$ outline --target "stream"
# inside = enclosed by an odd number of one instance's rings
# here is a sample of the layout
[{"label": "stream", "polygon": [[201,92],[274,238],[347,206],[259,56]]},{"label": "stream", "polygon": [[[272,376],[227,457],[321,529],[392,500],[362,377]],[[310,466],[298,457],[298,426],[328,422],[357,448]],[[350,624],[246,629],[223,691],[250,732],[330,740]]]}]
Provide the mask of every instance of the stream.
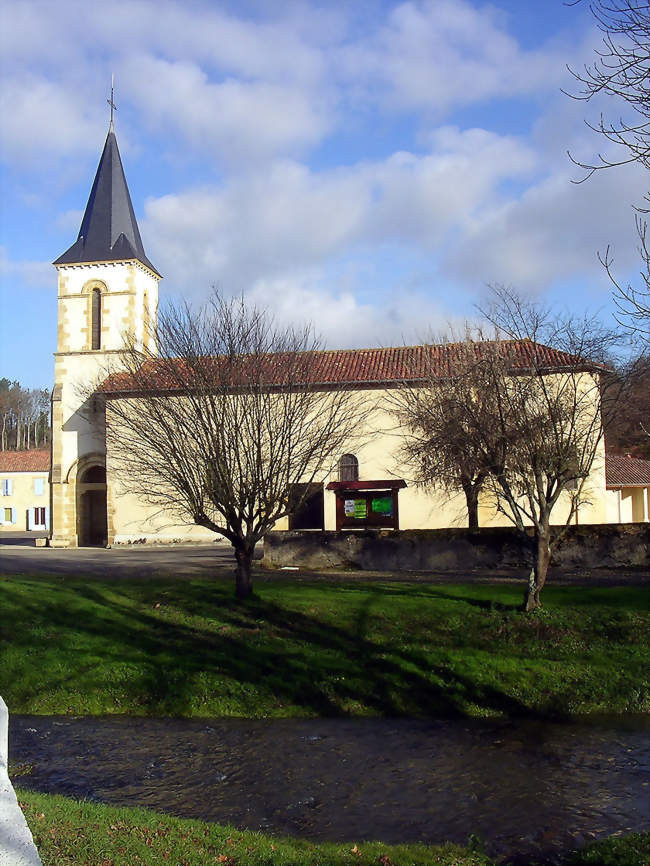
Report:
[{"label": "stream", "polygon": [[114,804],[142,806],[178,815],[315,840],[437,843],[448,839],[465,845],[471,833],[483,839],[488,853],[503,862],[524,863],[533,855],[552,863],[561,853],[607,834],[650,829],[650,718],[605,719],[567,723],[528,721],[505,722],[394,719],[240,720],[193,720],[116,717],[95,718],[11,716],[10,761],[33,766],[32,772],[16,780],[23,787]]}]

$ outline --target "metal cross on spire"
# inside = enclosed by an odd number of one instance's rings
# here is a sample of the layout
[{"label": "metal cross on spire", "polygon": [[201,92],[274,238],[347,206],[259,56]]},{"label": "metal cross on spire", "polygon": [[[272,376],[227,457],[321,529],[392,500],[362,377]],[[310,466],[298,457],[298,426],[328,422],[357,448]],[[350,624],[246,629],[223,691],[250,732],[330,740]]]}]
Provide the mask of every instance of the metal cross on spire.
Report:
[{"label": "metal cross on spire", "polygon": [[107,101],[110,106],[110,124],[109,131],[113,133],[113,123],[114,111],[117,110],[117,106],[114,103],[114,98],[113,100],[114,92],[114,77],[112,74],[111,79],[111,96]]}]

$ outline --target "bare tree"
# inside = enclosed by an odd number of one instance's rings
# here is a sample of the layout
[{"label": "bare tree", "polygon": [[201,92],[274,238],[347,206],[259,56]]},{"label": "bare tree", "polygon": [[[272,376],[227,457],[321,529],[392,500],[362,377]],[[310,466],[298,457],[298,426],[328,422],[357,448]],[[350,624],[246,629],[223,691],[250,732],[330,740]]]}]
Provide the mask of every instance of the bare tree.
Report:
[{"label": "bare tree", "polygon": [[624,149],[624,155],[616,160],[599,153],[597,162],[582,162],[572,157],[573,161],[586,170],[588,176],[599,170],[636,161],[650,169],[650,95],[648,89],[648,77],[650,73],[650,4],[645,0],[591,0],[589,7],[597,26],[603,35],[601,49],[596,51],[597,59],[590,65],[585,65],[582,71],[569,69],[581,88],[570,96],[576,99],[588,101],[601,94],[615,98],[620,107],[620,114],[615,120],[607,119],[602,114],[598,123],[588,125],[610,142]]},{"label": "bare tree", "polygon": [[18,383],[12,382],[5,377],[0,380],[0,414],[2,421],[2,425],[0,433],[0,450],[7,450],[9,446],[11,429],[15,418],[15,410],[13,396],[13,391]]},{"label": "bare tree", "polygon": [[34,442],[36,449],[50,441],[50,420],[49,415],[51,394],[47,389],[37,389],[33,391],[36,408],[36,416],[34,424]]},{"label": "bare tree", "polygon": [[[581,505],[589,499],[588,479],[599,453],[603,454],[603,427],[606,413],[615,411],[614,401],[605,399],[609,380],[603,376],[605,359],[619,338],[604,328],[595,317],[576,318],[553,315],[549,309],[523,299],[505,287],[493,287],[491,297],[483,312],[487,319],[515,343],[504,343],[499,355],[491,354],[486,362],[493,366],[493,374],[480,380],[494,389],[493,402],[500,408],[492,420],[493,427],[507,444],[507,454],[502,466],[491,473],[490,480],[497,507],[521,532],[532,526],[534,541],[534,556],[524,601],[524,610],[539,607],[553,548],[562,536],[562,530],[551,529],[554,510],[563,495],[566,505],[565,530]],[[520,358],[508,357],[515,350]]]},{"label": "bare tree", "polygon": [[[591,0],[589,8],[603,36],[601,49],[596,51],[597,59],[581,71],[570,70],[581,88],[570,96],[576,99],[588,101],[602,94],[614,98],[620,114],[614,119],[608,119],[601,113],[599,123],[588,125],[608,141],[622,149],[624,155],[615,159],[599,153],[596,161],[586,162],[569,155],[573,162],[585,170],[583,182],[599,170],[636,162],[650,169],[650,90],[648,86],[650,75],[650,4],[645,0]],[[620,283],[612,271],[613,260],[609,247],[600,258],[614,286],[614,299],[618,309],[617,320],[637,338],[647,349],[650,345],[650,253],[648,249],[646,220],[636,216],[636,230],[639,238],[642,263],[641,282],[638,288]],[[648,212],[647,204],[637,210]],[[646,203],[650,201],[646,193]]]},{"label": "bare tree", "polygon": [[299,491],[308,491],[308,484],[323,477],[354,438],[363,422],[365,409],[354,390],[335,390],[318,384],[319,345],[310,329],[279,328],[265,311],[247,305],[243,300],[226,300],[215,292],[208,304],[195,312],[185,305],[164,311],[154,329],[157,348],[143,349],[132,340],[122,357],[123,371],[114,373],[105,384],[108,458],[123,486],[151,504],[175,516],[225,536],[234,547],[236,559],[236,595],[242,599],[252,592],[251,564],[255,545],[277,522],[302,504]]},{"label": "bare tree", "polygon": [[521,532],[529,538],[532,529],[531,569],[523,607],[529,611],[539,606],[553,547],[561,537],[561,529],[551,528],[559,501],[563,500],[566,509],[563,518],[565,529],[589,496],[588,479],[599,452],[603,455],[603,418],[616,410],[615,399],[604,400],[613,378],[601,382],[605,357],[619,339],[592,318],[577,319],[553,315],[549,309],[524,300],[507,288],[494,286],[484,314],[495,330],[491,335],[479,327],[470,332],[463,343],[445,345],[446,364],[432,363],[431,375],[400,389],[389,396],[389,408],[396,416],[406,434],[401,454],[415,470],[417,481],[424,486],[466,495],[470,527],[477,528],[478,499],[481,494]]},{"label": "bare tree", "polygon": [[19,450],[28,449],[33,446],[38,447],[41,440],[48,442],[50,437],[49,412],[49,392],[43,389],[28,390],[22,387],[19,382],[0,378],[0,450]]},{"label": "bare tree", "polygon": [[501,465],[505,457],[505,442],[499,438],[499,431],[491,421],[498,408],[494,403],[495,390],[479,380],[494,371],[494,364],[485,364],[487,356],[495,351],[496,344],[485,341],[480,334],[472,335],[468,330],[463,341],[442,341],[450,362],[449,374],[441,377],[439,367],[435,362],[435,346],[430,346],[425,354],[430,360],[425,366],[424,376],[415,383],[406,382],[387,393],[386,408],[396,419],[402,444],[398,450],[399,459],[411,468],[414,483],[426,489],[442,491],[452,496],[462,492],[465,496],[469,529],[479,529],[479,498],[488,478],[496,465]]},{"label": "bare tree", "polygon": [[604,410],[607,423],[605,433],[609,449],[620,454],[626,454],[646,460],[650,459],[650,424],[648,407],[650,406],[650,354],[646,352],[635,357],[612,371],[612,381],[605,393],[605,400],[614,402],[615,411]]},{"label": "bare tree", "polygon": [[613,260],[609,246],[604,255],[599,257],[614,287],[614,299],[617,309],[616,319],[632,336],[636,343],[642,347],[646,352],[650,350],[650,252],[647,239],[647,223],[637,215],[636,220],[636,228],[640,243],[639,248],[642,264],[639,287],[635,287],[630,284],[622,284],[617,278],[613,270]]}]

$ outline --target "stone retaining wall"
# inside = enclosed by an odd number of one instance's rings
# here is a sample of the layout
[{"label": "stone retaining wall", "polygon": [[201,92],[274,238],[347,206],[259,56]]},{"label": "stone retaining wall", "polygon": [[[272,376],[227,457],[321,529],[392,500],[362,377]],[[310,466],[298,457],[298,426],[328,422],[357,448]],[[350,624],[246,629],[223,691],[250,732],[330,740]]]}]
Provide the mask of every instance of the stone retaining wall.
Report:
[{"label": "stone retaining wall", "polygon": [[[474,569],[493,569],[530,566],[531,539],[525,539],[511,528],[487,528],[474,532],[464,529],[385,531],[310,531],[272,532],[265,537],[263,566],[270,568],[295,567],[310,569],[346,568],[376,571],[412,571],[457,572]],[[552,564],[570,569],[650,566],[650,524],[608,524],[571,526],[554,553]]]}]

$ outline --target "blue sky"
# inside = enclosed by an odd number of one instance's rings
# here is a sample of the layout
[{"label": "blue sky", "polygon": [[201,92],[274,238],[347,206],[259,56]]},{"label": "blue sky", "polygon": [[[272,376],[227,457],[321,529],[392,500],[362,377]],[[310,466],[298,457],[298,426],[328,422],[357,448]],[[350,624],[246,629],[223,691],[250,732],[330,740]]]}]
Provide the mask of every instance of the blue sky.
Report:
[{"label": "blue sky", "polygon": [[303,3],[223,3],[180,0],[118,0],[102,4],[62,0],[1,0],[1,101],[0,374],[32,386],[51,386],[56,334],[56,272],[50,263],[74,242],[107,130],[110,77],[115,74],[116,132],[147,255],[164,276],[160,299],[186,297],[199,301],[216,284],[227,294],[244,293],[288,322],[312,321],[328,346],[364,346],[414,342],[472,315],[488,283],[501,282],[579,313],[587,308],[611,316],[611,287],[596,258],[610,244],[622,279],[632,279],[637,268],[632,203],[640,201],[647,182],[636,165],[604,172],[581,185],[566,150],[589,161],[603,144],[583,121],[619,106],[576,103],[561,92],[576,88],[566,68],[589,62],[600,39],[585,3],[570,7],[559,0],[420,0],[411,2]]}]

